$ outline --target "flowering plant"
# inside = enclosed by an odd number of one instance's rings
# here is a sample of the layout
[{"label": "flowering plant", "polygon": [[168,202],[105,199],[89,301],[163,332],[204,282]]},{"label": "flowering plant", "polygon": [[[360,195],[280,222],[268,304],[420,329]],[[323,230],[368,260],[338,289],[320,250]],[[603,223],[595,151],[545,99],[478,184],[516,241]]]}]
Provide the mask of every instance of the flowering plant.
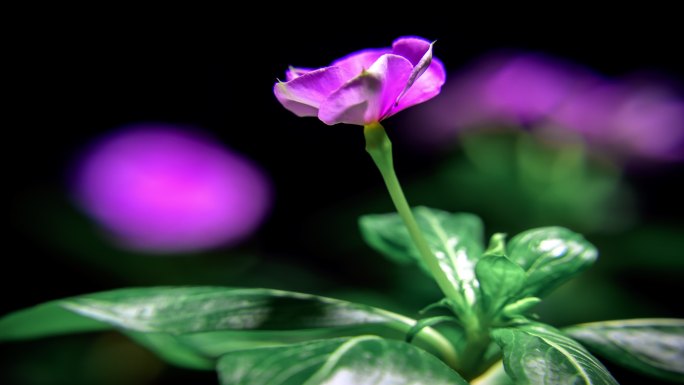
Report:
[{"label": "flowering plant", "polygon": [[370,246],[392,260],[411,263],[434,280],[444,296],[411,318],[372,306],[307,294],[268,289],[212,287],[163,287],[122,289],[57,300],[4,316],[0,321],[0,340],[16,340],[83,331],[116,329],[178,366],[197,369],[217,369],[222,384],[467,384],[617,384],[612,375],[589,350],[628,367],[667,380],[684,381],[681,360],[684,355],[684,321],[676,319],[646,319],[599,322],[573,326],[560,330],[540,321],[531,312],[543,297],[597,261],[597,249],[579,234],[562,227],[535,228],[510,237],[496,232],[485,246],[481,219],[473,215],[408,205],[394,169],[391,143],[380,121],[404,109],[437,96],[445,79],[443,65],[432,56],[432,43],[416,37],[397,39],[391,48],[360,51],[320,69],[289,68],[285,82],[275,83],[274,93],[283,106],[300,116],[316,116],[326,124],[346,123],[364,126],[366,147],[383,178],[398,213],[367,215],[360,219],[361,232]]}]

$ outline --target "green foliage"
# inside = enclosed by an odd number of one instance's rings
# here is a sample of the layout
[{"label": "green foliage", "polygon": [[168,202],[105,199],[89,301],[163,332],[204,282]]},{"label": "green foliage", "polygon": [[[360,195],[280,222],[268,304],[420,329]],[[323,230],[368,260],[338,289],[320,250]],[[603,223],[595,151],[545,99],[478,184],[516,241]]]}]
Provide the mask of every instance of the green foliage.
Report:
[{"label": "green foliage", "polygon": [[[440,252],[446,255],[465,253],[464,257],[472,262],[482,253],[483,235],[483,226],[481,220],[475,215],[464,213],[451,213],[441,210],[425,207],[415,207],[413,211],[419,226],[434,253]],[[409,235],[399,215],[395,213],[363,215],[359,221],[362,234],[367,243],[389,259],[403,263],[416,262],[422,265],[422,260]]]},{"label": "green foliage", "polygon": [[506,372],[512,377],[517,385],[577,385],[581,384],[592,385],[616,385],[617,382],[600,362],[588,352],[577,342],[551,327],[543,324],[531,323],[509,328],[495,329],[492,333],[493,338],[502,347]]},{"label": "green foliage", "polygon": [[513,237],[509,242],[507,247],[508,257],[522,267],[526,273],[526,278],[522,294],[526,296],[542,297],[557,287],[593,264],[598,257],[598,253],[595,247],[587,241],[579,234],[561,227],[545,227],[525,231]]},{"label": "green foliage", "polygon": [[[469,309],[463,309],[464,304],[471,307],[477,302],[488,316],[495,317],[504,307],[518,300],[543,296],[591,265],[598,256],[596,249],[579,234],[561,227],[546,227],[529,230],[515,236],[506,244],[504,234],[494,234],[487,250],[482,249],[483,230],[481,221],[471,214],[453,213],[419,206],[412,211],[432,251],[440,262],[440,266],[460,293],[463,300],[450,304],[456,308],[457,315],[467,313]],[[360,225],[363,236],[370,246],[392,260],[402,263],[416,262],[427,271],[398,214],[381,214],[361,216]],[[523,304],[506,309],[510,317],[528,310],[536,299],[529,299]]]},{"label": "green foliage", "polygon": [[481,309],[488,318],[493,318],[500,313],[506,304],[516,299],[522,287],[525,280],[525,271],[519,266],[512,262],[508,258],[501,256],[491,256],[481,259],[478,263],[475,269],[481,295]]},{"label": "green foliage", "polygon": [[[216,287],[156,287],[150,288],[122,289],[86,295],[51,302],[10,314],[0,319],[0,341],[33,338],[59,334],[100,330],[116,328],[176,365],[201,369],[211,368],[215,359],[228,352],[258,346],[269,346],[296,343],[313,339],[370,334],[403,340],[416,321],[390,312],[368,306],[311,295],[264,289],[236,289]],[[426,346],[435,341],[443,345],[449,345],[436,330],[428,328],[416,334],[416,344]]]},{"label": "green foliage", "polygon": [[550,224],[558,224],[586,232],[602,232],[623,228],[633,220],[635,208],[632,191],[621,179],[620,170],[603,161],[597,161],[586,153],[578,141],[572,145],[566,141],[560,146],[552,146],[553,138],[540,138],[526,131],[490,131],[483,133],[465,133],[458,139],[462,151],[454,152],[440,164],[438,168],[407,186],[408,193],[411,197],[444,209],[474,212],[503,229],[518,230]]},{"label": "green foliage", "polygon": [[510,377],[506,372],[501,361],[499,361],[494,364],[483,374],[475,381],[470,384],[474,385],[516,385]]},{"label": "green foliage", "polygon": [[598,322],[577,325],[563,330],[568,334],[579,341],[589,349],[597,354],[633,370],[659,378],[672,381],[684,382],[684,319],[633,319]]},{"label": "green foliage", "polygon": [[458,324],[458,319],[452,316],[435,316],[421,319],[416,322],[414,326],[409,330],[406,336],[406,341],[411,342],[417,333],[427,327],[433,326],[441,323],[450,322]]},{"label": "green foliage", "polygon": [[[506,373],[517,385],[618,384],[605,367],[580,344],[627,367],[665,380],[684,381],[684,321],[663,319],[602,322],[575,326],[566,330],[577,341],[550,326],[530,321],[526,313],[545,295],[595,262],[598,251],[580,235],[562,227],[537,228],[520,233],[507,242],[504,233],[493,234],[488,249],[484,250],[482,221],[470,214],[454,214],[421,206],[413,210],[417,223],[441,269],[457,293],[426,307],[420,314],[444,308],[451,312],[416,320],[370,306],[318,296],[277,290],[212,287],[158,287],[121,289],[53,301],[0,317],[0,341],[34,338],[60,334],[115,329],[177,366],[198,369],[217,369],[223,384],[271,384],[394,383],[467,384],[461,375],[473,379],[502,357]],[[367,215],[360,219],[362,234],[372,247],[398,263],[424,263],[398,214]],[[491,372],[479,383],[507,383],[500,373]],[[452,324],[437,331],[431,326],[442,323]]]},{"label": "green foliage", "polygon": [[53,321],[41,317],[46,308],[58,307],[97,321],[103,322],[125,330],[177,334],[224,330],[283,330],[340,327],[401,322],[400,318],[383,311],[366,306],[312,295],[265,289],[235,289],[219,287],[155,287],[145,288],[122,289],[74,297],[42,305],[12,314],[1,321],[0,339],[14,338],[14,330],[5,326],[20,323],[16,320],[34,319],[32,323],[22,325],[20,338],[27,338],[32,328],[47,335]]},{"label": "green foliage", "polygon": [[[461,213],[455,214],[440,210],[424,207],[413,208],[413,213],[420,229],[430,248],[439,262],[440,267],[445,273],[451,283],[459,293],[461,298],[454,305],[462,307],[456,312],[460,314],[466,313],[469,309],[463,307],[474,304],[476,299],[476,285],[474,268],[483,251],[483,228],[481,220],[474,215]],[[391,259],[402,262],[411,261],[416,261],[427,271],[398,214],[363,215],[360,220],[362,234],[370,246]]]},{"label": "green foliage", "polygon": [[66,309],[62,305],[62,301],[54,301],[35,306],[31,308],[15,312],[0,318],[0,341],[16,340],[38,338],[55,335],[82,332],[105,330],[111,328],[106,324],[90,318],[84,317]]},{"label": "green foliage", "polygon": [[[160,358],[174,365],[191,369],[206,370],[211,370],[214,366],[214,360],[212,356],[203,352],[204,348],[201,344],[195,344],[190,340],[184,336],[173,335],[166,333],[144,332],[124,331],[124,334],[141,345],[146,347],[153,352]],[[226,349],[227,352],[233,349]]]},{"label": "green foliage", "polygon": [[241,351],[226,355],[219,360],[218,370],[222,385],[260,385],[265,384],[276,385],[353,384],[378,384],[382,383],[405,384],[443,384],[464,385],[468,384],[459,375],[433,356],[409,344],[370,336],[322,340],[293,345],[252,349]]},{"label": "green foliage", "polygon": [[504,317],[513,318],[516,316],[521,315],[527,312],[536,305],[541,302],[541,299],[537,297],[527,297],[510,303],[504,307],[501,313]]}]

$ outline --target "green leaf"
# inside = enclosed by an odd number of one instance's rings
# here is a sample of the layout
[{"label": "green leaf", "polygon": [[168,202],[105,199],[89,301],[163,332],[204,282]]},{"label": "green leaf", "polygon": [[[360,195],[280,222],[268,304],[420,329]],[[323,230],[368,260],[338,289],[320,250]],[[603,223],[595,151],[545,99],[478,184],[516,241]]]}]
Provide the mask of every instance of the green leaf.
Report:
[{"label": "green leaf", "polygon": [[453,316],[450,316],[437,316],[420,319],[409,331],[406,336],[405,341],[407,342],[411,342],[417,333],[423,329],[427,327],[433,326],[440,323],[449,322],[455,323],[460,325],[459,320]]},{"label": "green leaf", "polygon": [[579,341],[592,351],[630,369],[659,378],[673,381],[684,382],[684,319],[632,319],[589,323],[573,326],[563,330],[568,334]]},{"label": "green leaf", "polygon": [[514,263],[507,258],[502,256],[492,256],[481,259],[477,264],[475,269],[481,295],[481,303],[482,309],[486,315],[493,316],[501,312],[506,304],[516,299],[522,287],[525,280],[525,271],[518,265]]},{"label": "green leaf", "polygon": [[219,360],[218,371],[222,385],[269,385],[370,384],[445,384],[467,385],[464,379],[455,372],[433,356],[409,344],[397,341],[386,340],[372,336],[362,336],[353,338],[331,339],[279,347],[269,347],[246,350],[225,355]]},{"label": "green leaf", "polygon": [[584,239],[581,235],[561,227],[545,227],[526,231],[515,236],[509,241],[507,249],[509,258],[521,266],[526,272],[526,280],[522,294],[526,296],[533,296],[542,297],[575,275],[589,267],[597,259],[598,253],[595,247]]},{"label": "green leaf", "polygon": [[24,326],[24,335],[33,327],[45,333],[50,329],[52,321],[42,317],[44,307],[60,307],[77,314],[127,330],[170,333],[175,334],[222,330],[284,330],[351,326],[384,323],[398,320],[390,314],[367,306],[317,296],[267,289],[235,289],[216,287],[156,287],[144,288],[122,289],[79,296],[57,301],[18,312],[2,319],[0,339],[13,338],[11,330],[6,330],[4,325],[17,317],[24,319],[32,318],[33,322]]},{"label": "green leaf", "polygon": [[505,242],[506,234],[504,233],[494,233],[490,239],[490,242],[487,248],[483,254],[483,256],[506,256],[506,240]]},{"label": "green leaf", "polygon": [[[483,251],[483,228],[481,220],[475,215],[462,213],[453,214],[445,211],[423,207],[415,207],[413,211],[418,225],[431,249],[440,262],[440,266],[454,285],[461,293],[465,303],[471,304],[475,303],[475,275],[474,268]],[[401,262],[415,261],[427,271],[417,250],[413,244],[407,230],[398,214],[362,215],[360,222],[362,234],[369,245],[390,259]]]},{"label": "green leaf", "polygon": [[399,264],[409,264],[416,263],[422,268],[424,272],[430,275],[429,271],[423,262],[411,239],[409,234],[400,216],[394,212],[387,214],[380,214],[364,215],[359,218],[359,224],[362,236],[367,244],[387,258]]},{"label": "green leaf", "polygon": [[530,323],[511,328],[496,329],[491,333],[494,340],[502,347],[506,372],[513,378],[516,384],[545,385],[578,385],[582,384],[591,385],[617,385],[617,382],[602,364],[582,347],[579,343],[563,334],[559,331],[547,325],[535,323]]},{"label": "green leaf", "polygon": [[516,316],[522,315],[541,302],[541,299],[537,297],[526,297],[511,303],[507,305],[503,308],[502,313],[504,316],[512,318]]},{"label": "green leaf", "polygon": [[200,350],[185,342],[177,336],[164,333],[140,332],[130,332],[124,332],[128,337],[151,350],[161,358],[168,362],[178,366],[192,369],[207,370],[213,369],[214,365],[214,360],[209,356],[203,354]]},{"label": "green leaf", "polygon": [[29,309],[17,311],[0,318],[0,341],[27,339],[80,332],[100,331],[112,328],[105,323],[92,319],[83,317],[64,308],[59,301],[53,301],[35,306]]},{"label": "green leaf", "polygon": [[[109,328],[119,329],[175,364],[206,369],[208,361],[236,349],[292,343],[313,339],[365,334],[373,334],[403,340],[416,321],[403,316],[368,306],[318,296],[267,289],[237,289],[217,287],[156,287],[113,290],[54,301],[10,314],[0,319],[0,341],[41,337],[58,334],[102,330]],[[434,329],[426,328],[416,335],[416,344],[435,352],[434,345],[440,346],[441,352],[451,344]]]}]

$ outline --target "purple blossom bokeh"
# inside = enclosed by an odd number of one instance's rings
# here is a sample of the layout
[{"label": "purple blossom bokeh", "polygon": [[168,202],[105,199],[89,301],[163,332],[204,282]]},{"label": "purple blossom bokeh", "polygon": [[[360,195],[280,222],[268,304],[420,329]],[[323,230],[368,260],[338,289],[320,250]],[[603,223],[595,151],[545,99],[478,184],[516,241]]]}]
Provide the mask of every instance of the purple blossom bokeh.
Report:
[{"label": "purple blossom bokeh", "polygon": [[271,200],[270,183],[260,169],[247,159],[226,149],[218,143],[206,137],[172,125],[155,123],[151,124],[138,124],[125,127],[99,140],[84,153],[75,169],[73,189],[79,205],[108,231],[123,247],[153,253],[177,253],[197,251],[234,243],[250,235],[263,220],[269,209]]},{"label": "purple blossom bokeh", "polygon": [[608,79],[580,66],[541,54],[508,52],[489,55],[455,76],[443,87],[442,95],[431,103],[415,109],[408,117],[411,125],[420,125],[423,129],[414,139],[430,144],[442,143],[459,131],[500,126],[565,129],[581,134],[597,149],[621,156],[666,160],[677,160],[684,156],[682,145],[684,141],[684,102],[673,87],[661,81],[640,81]]},{"label": "purple blossom bokeh", "polygon": [[636,82],[607,82],[584,92],[580,97],[572,98],[550,113],[549,120],[555,126],[570,128],[582,134],[592,142],[609,151],[622,155],[631,155],[645,158],[676,161],[684,158],[684,100],[676,96],[673,90],[668,86],[647,81]]}]

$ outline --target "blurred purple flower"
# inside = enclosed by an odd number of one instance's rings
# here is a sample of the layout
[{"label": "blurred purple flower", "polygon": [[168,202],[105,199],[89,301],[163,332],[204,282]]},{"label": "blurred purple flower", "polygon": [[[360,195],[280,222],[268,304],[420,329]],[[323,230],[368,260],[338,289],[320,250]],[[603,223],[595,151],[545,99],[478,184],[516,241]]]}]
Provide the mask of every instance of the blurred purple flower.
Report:
[{"label": "blurred purple flower", "polygon": [[459,130],[494,125],[531,125],[543,119],[563,102],[599,81],[598,77],[589,71],[540,54],[496,53],[485,57],[458,75],[453,77],[443,88],[442,96],[429,105],[421,106],[409,118],[415,124],[422,123],[426,132],[421,133],[422,141],[439,141]]},{"label": "blurred purple flower", "polygon": [[424,129],[416,139],[428,142],[438,142],[459,130],[492,126],[549,126],[568,129],[581,133],[598,145],[607,145],[617,152],[645,157],[670,159],[682,156],[682,144],[684,132],[684,102],[674,96],[670,89],[651,83],[635,85],[610,82],[587,70],[556,59],[537,54],[494,54],[480,61],[472,68],[455,77],[445,86],[442,97],[430,104],[416,109],[409,119],[414,124],[422,123]]},{"label": "blurred purple flower", "polygon": [[684,154],[684,100],[676,97],[671,90],[655,84],[642,82],[635,84],[626,83],[606,84],[594,88],[566,102],[550,115],[549,120],[555,125],[572,129],[583,134],[594,142],[620,155],[635,155],[646,158],[669,160],[680,160]]},{"label": "blurred purple flower", "polygon": [[531,124],[544,118],[561,104],[579,93],[597,80],[592,74],[574,67],[566,63],[539,55],[528,54],[514,57],[506,62],[484,80],[480,97],[484,108],[488,109],[502,119],[506,119],[514,123]]},{"label": "blurred purple flower", "polygon": [[227,150],[209,139],[167,124],[139,124],[131,126],[102,139],[89,149],[76,169],[75,192],[80,205],[107,229],[125,246],[133,249],[157,253],[167,253],[195,251],[232,243],[244,238],[252,233],[264,218],[270,203],[269,183],[259,169],[248,160]]},{"label": "blurred purple flower", "polygon": [[343,123],[362,125],[378,122],[404,109],[432,98],[438,94],[445,79],[444,67],[438,59],[432,57],[432,44],[422,38],[412,37],[403,37],[394,41],[392,48],[368,49],[356,52],[333,62],[331,66],[315,69],[292,68],[286,72],[286,82],[279,82],[274,85],[274,93],[283,106],[299,116],[316,116],[328,125]]}]

